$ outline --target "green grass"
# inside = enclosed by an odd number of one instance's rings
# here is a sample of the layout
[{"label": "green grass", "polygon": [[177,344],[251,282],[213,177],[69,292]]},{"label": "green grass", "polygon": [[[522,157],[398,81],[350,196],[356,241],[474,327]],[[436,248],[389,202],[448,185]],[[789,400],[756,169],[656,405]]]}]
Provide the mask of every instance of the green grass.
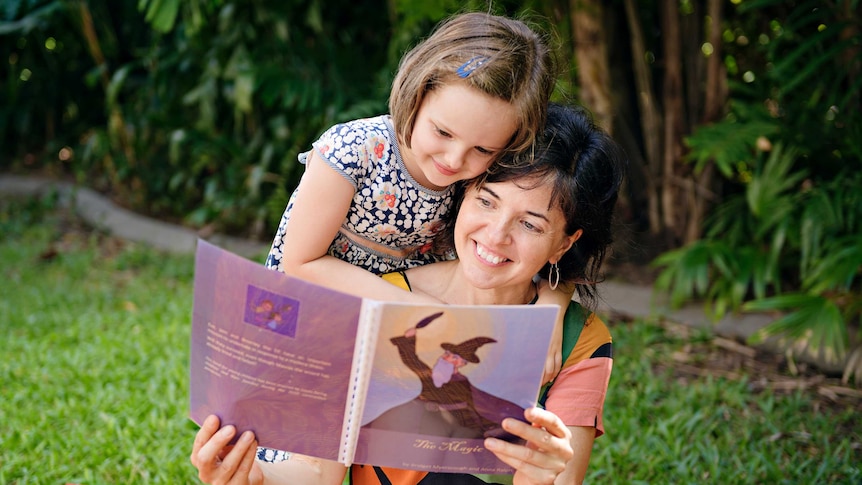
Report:
[{"label": "green grass", "polygon": [[[168,256],[134,245],[120,245],[95,233],[84,232],[55,215],[51,202],[0,203],[0,432],[0,484],[58,484],[195,483],[196,472],[187,460],[196,427],[187,419],[188,341],[192,296],[193,257]],[[604,416],[607,434],[596,441],[587,482],[593,483],[862,483],[862,431],[859,402],[845,407],[829,407],[816,412],[812,395],[799,392],[786,395],[751,391],[750,381],[706,378],[684,380],[671,374],[673,363],[671,355],[691,343],[647,322],[611,325],[615,338],[615,365]]]},{"label": "green grass", "polygon": [[[137,247],[111,249],[99,243],[98,236],[59,231],[55,219],[25,226],[15,222],[34,208],[0,205],[0,380],[0,484],[193,483],[195,474],[187,458],[195,428],[187,419],[188,355],[189,318],[191,313],[193,262],[190,257],[170,257]],[[42,258],[53,244],[57,255],[47,260]]]},{"label": "green grass", "polygon": [[639,321],[613,328],[615,353],[614,369],[606,401],[604,418],[607,434],[596,441],[588,475],[588,483],[770,483],[862,483],[862,402],[849,400],[835,406],[819,406],[813,391],[797,391],[782,394],[768,391],[753,392],[749,375],[737,380],[712,377],[693,378],[674,375],[672,354],[693,344],[698,348],[698,335],[687,340],[673,336],[660,326]]}]

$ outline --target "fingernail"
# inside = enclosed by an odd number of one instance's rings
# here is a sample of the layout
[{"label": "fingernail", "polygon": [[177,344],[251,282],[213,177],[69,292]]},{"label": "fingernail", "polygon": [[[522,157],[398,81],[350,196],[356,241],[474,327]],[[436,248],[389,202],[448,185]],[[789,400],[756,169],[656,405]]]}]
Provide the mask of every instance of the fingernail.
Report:
[{"label": "fingernail", "polygon": [[243,443],[249,442],[253,440],[253,433],[250,431],[244,431],[240,437],[239,441]]},{"label": "fingernail", "polygon": [[230,425],[227,425],[220,430],[220,434],[225,437],[231,436],[231,435],[235,434],[235,430],[234,426]]},{"label": "fingernail", "polygon": [[497,439],[493,438],[486,438],[484,442],[485,447],[490,450],[493,450],[499,448],[499,442]]}]

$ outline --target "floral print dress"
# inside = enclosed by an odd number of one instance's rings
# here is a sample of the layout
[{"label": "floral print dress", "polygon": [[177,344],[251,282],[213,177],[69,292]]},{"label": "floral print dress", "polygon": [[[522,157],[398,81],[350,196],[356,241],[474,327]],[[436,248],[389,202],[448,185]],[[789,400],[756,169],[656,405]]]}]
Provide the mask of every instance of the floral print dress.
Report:
[{"label": "floral print dress", "polygon": [[[435,191],[422,186],[409,174],[399,152],[390,116],[382,115],[377,117],[357,120],[334,126],[325,132],[313,145],[319,156],[355,187],[353,200],[341,229],[352,237],[339,232],[327,253],[378,275],[422,265],[445,258],[430,251],[431,239],[442,227],[441,219],[450,209],[452,194],[451,188]],[[266,261],[266,266],[283,272],[283,239],[295,199],[302,187],[301,180],[286,207]],[[377,251],[361,243],[365,240],[403,254],[399,257]],[[300,163],[306,163],[311,153],[307,152],[299,156]]]}]

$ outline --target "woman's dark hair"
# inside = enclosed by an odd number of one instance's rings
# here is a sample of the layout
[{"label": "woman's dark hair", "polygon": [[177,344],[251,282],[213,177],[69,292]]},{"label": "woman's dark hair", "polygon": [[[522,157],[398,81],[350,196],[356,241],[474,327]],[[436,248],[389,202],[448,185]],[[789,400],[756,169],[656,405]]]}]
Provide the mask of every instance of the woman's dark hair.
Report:
[{"label": "woman's dark hair", "polygon": [[[571,235],[581,228],[583,234],[558,262],[562,283],[574,283],[580,300],[586,307],[593,307],[596,299],[596,284],[601,281],[600,269],[612,240],[611,229],[614,209],[624,174],[625,158],[619,146],[603,131],[595,125],[590,116],[583,108],[553,104],[549,106],[546,125],[529,163],[504,163],[472,180],[463,182],[456,189],[454,206],[447,217],[445,228],[437,238],[438,248],[451,250],[454,244],[454,224],[467,188],[484,184],[514,181],[522,188],[529,189],[545,184],[552,184],[551,206],[558,204],[566,218],[566,234]],[[547,279],[549,268],[546,264],[540,274]]]}]

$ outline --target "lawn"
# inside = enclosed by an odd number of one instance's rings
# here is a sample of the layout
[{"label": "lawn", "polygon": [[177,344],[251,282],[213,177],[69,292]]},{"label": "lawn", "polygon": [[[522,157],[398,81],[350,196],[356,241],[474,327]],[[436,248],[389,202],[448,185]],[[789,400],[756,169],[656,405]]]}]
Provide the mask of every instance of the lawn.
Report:
[{"label": "lawn", "polygon": [[[187,459],[196,426],[187,419],[188,341],[192,296],[193,257],[170,256],[86,230],[54,208],[50,201],[0,202],[0,335],[4,336],[0,354],[0,484],[44,484],[194,483],[196,474]],[[715,354],[709,335],[685,335],[650,321],[610,322],[615,338],[615,364],[605,412],[607,434],[596,441],[587,482],[591,483],[862,483],[862,410],[858,397],[826,401],[810,389],[780,392],[742,370],[713,375],[680,373],[680,368],[709,368],[708,354]]]}]

